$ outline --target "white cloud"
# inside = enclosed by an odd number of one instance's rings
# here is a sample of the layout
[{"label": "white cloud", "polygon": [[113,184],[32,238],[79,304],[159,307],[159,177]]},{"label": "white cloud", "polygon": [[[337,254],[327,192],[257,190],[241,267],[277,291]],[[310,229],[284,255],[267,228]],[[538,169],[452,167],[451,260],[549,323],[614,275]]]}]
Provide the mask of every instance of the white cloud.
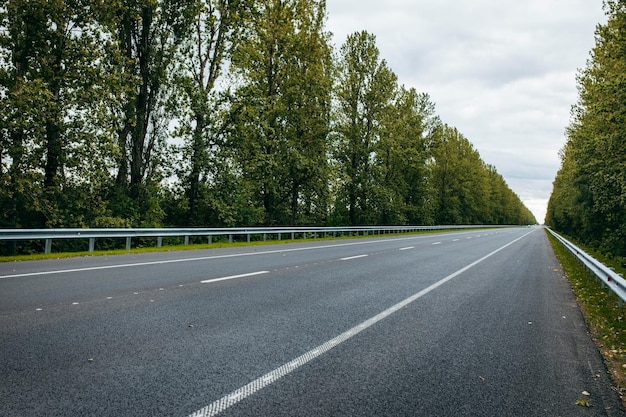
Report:
[{"label": "white cloud", "polygon": [[605,21],[601,0],[530,0],[523,2],[508,0],[477,0],[470,2],[447,0],[389,0],[385,2],[370,0],[335,0],[328,2],[328,29],[334,33],[334,42],[338,46],[344,42],[348,34],[362,30],[375,34],[382,58],[386,59],[402,84],[430,94],[443,121],[458,128],[476,147],[485,161],[495,166],[510,186],[534,213],[538,220],[542,222],[554,177],[560,164],[558,152],[565,142],[564,131],[569,122],[570,109],[577,99],[575,75],[578,69],[584,67],[594,42],[594,31],[597,24]]}]

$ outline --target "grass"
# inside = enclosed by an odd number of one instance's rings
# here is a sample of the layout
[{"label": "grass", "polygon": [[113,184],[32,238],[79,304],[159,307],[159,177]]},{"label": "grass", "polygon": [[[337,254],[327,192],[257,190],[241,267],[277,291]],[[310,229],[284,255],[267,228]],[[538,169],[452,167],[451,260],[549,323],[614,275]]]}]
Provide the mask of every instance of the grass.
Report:
[{"label": "grass", "polygon": [[[622,401],[626,404],[626,312],[625,307],[619,307],[617,297],[601,286],[600,282],[561,244],[550,233],[546,231],[558,260],[559,260],[570,283],[583,313],[589,330],[605,361]],[[599,256],[586,248],[581,248],[608,266],[613,267],[617,273],[625,273],[621,263]]]}]

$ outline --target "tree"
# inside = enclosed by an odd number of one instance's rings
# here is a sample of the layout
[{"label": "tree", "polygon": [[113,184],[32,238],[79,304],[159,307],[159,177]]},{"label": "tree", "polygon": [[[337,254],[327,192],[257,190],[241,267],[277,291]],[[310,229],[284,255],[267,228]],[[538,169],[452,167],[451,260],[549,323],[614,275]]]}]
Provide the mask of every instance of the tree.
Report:
[{"label": "tree", "polygon": [[378,199],[380,206],[380,224],[432,224],[432,208],[430,204],[430,195],[427,162],[431,154],[432,136],[440,121],[435,115],[435,108],[428,95],[414,90],[401,87],[396,98],[382,126],[381,138],[376,148],[376,162],[380,176],[377,181]]},{"label": "tree", "polygon": [[443,124],[437,130],[434,138],[432,158],[429,163],[433,196],[435,203],[435,223],[440,224],[536,224],[534,216],[524,205],[516,194],[511,190],[495,168],[484,163],[479,154],[468,140],[455,128]]},{"label": "tree", "polygon": [[11,0],[2,5],[2,33],[0,43],[2,54],[2,67],[0,74],[2,116],[2,173],[4,209],[3,223],[11,227],[81,226],[101,207],[93,194],[96,185],[85,185],[107,169],[105,157],[99,158],[106,150],[106,141],[100,136],[96,121],[97,108],[101,103],[98,90],[102,79],[99,65],[104,55],[105,36],[97,18],[100,6],[89,1],[27,1]]},{"label": "tree", "polygon": [[171,87],[171,71],[177,45],[188,23],[189,9],[194,3],[178,0],[123,0],[114,4],[110,24],[118,48],[111,57],[117,65],[117,70],[122,76],[122,84],[116,87],[117,102],[112,105],[116,124],[119,151],[116,181],[117,193],[123,211],[127,211],[130,205],[135,215],[132,222],[149,225],[159,225],[163,215],[155,199],[161,174],[163,159],[160,153],[164,150],[169,118],[165,112],[166,89]]},{"label": "tree", "polygon": [[220,136],[224,133],[223,119],[220,113],[221,91],[217,84],[230,55],[240,40],[242,26],[249,13],[250,2],[242,0],[196,0],[190,10],[191,18],[180,49],[180,62],[176,67],[176,78],[175,111],[178,116],[179,127],[178,134],[185,140],[183,169],[178,170],[178,175],[183,183],[187,202],[186,224],[191,225],[207,224],[207,207],[201,207],[202,201],[207,199],[211,177],[215,175],[215,160],[219,147]]},{"label": "tree", "polygon": [[302,209],[305,215],[302,219],[324,217],[325,209],[326,143],[329,119],[331,63],[328,36],[323,30],[325,15],[325,2],[314,0],[268,0],[258,3],[245,34],[246,40],[234,52],[232,66],[241,81],[237,91],[232,113],[237,125],[229,145],[236,148],[237,161],[246,183],[253,187],[253,206],[263,206],[265,224],[278,224],[297,223]]},{"label": "tree", "polygon": [[555,180],[547,217],[550,225],[572,234],[584,243],[591,244],[613,254],[626,255],[626,138],[625,134],[626,118],[626,6],[623,1],[605,1],[605,8],[608,18],[606,25],[598,25],[596,32],[596,43],[586,67],[578,76],[579,101],[572,111],[572,120],[567,131],[568,140],[562,153],[562,166]]},{"label": "tree", "polygon": [[333,70],[332,53],[329,43],[329,34],[324,30],[325,18],[325,2],[302,2],[296,4],[298,20],[291,51],[287,57],[287,67],[288,75],[284,82],[283,98],[286,112],[285,122],[286,148],[285,161],[288,168],[286,185],[289,193],[290,224],[324,224],[328,214],[329,195],[328,184],[329,177],[328,142],[330,130],[330,123]]},{"label": "tree", "polygon": [[336,126],[337,136],[334,155],[340,170],[341,195],[335,210],[347,207],[349,224],[354,225],[375,222],[369,209],[375,175],[373,171],[376,147],[379,141],[383,122],[395,96],[397,87],[397,77],[387,66],[386,62],[380,59],[375,36],[364,31],[350,35],[340,49],[339,72],[335,89],[338,106]]}]

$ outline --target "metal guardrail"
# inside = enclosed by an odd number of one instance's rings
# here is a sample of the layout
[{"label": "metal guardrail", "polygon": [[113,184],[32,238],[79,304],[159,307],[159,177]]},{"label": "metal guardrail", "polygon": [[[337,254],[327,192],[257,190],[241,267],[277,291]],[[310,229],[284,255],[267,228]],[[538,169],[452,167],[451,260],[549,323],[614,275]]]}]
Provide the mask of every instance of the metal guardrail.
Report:
[{"label": "metal guardrail", "polygon": [[626,300],[626,281],[622,276],[603,264],[571,242],[561,236],[549,228],[546,229],[558,240],[601,281],[603,287],[609,287],[607,288],[618,296],[618,303],[621,308]]},{"label": "metal guardrail", "polygon": [[341,227],[261,227],[239,228],[102,228],[84,229],[74,228],[52,229],[0,229],[0,241],[45,240],[44,250],[46,254],[51,253],[53,239],[89,239],[89,252],[93,252],[95,248],[95,242],[97,238],[126,238],[126,250],[130,250],[132,237],[153,237],[157,239],[157,247],[161,247],[163,237],[184,237],[184,243],[188,246],[190,237],[194,236],[207,237],[210,245],[215,236],[228,236],[229,242],[233,242],[233,237],[245,235],[250,243],[252,236],[262,236],[263,242],[269,237],[276,236],[277,240],[282,240],[285,235],[290,236],[291,239],[323,236],[324,237],[330,236],[335,237],[349,235],[370,235],[396,233],[408,233],[420,231],[497,227],[493,226],[462,225],[464,226],[363,226]]}]

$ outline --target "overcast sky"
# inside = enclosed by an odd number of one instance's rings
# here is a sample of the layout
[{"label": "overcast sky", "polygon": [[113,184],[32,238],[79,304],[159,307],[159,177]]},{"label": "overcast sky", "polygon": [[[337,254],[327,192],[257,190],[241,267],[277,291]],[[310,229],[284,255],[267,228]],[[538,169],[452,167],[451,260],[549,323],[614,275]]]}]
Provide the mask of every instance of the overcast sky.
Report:
[{"label": "overcast sky", "polygon": [[565,143],[564,131],[569,122],[571,106],[577,101],[576,76],[578,70],[584,68],[594,43],[595,26],[606,21],[601,0],[344,0],[327,0],[328,19],[327,29],[333,33],[333,42],[338,48],[352,32],[366,30],[376,36],[381,56],[398,76],[399,83],[430,95],[443,122],[455,127],[474,145],[486,163],[494,165],[513,191],[518,194],[540,223],[543,221],[554,178],[560,166],[559,151]]}]

